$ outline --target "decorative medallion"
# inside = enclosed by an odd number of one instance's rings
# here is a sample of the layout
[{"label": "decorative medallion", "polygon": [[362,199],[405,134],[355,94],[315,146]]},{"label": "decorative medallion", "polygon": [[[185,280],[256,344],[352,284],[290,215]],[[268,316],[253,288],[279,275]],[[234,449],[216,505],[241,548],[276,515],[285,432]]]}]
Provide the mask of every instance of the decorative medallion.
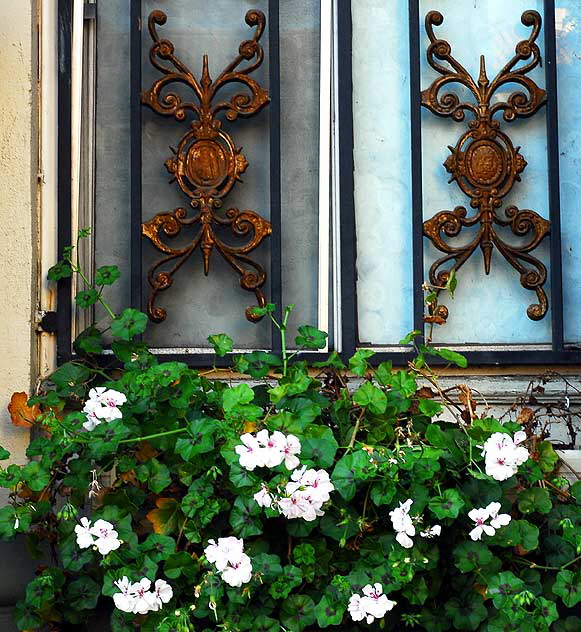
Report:
[{"label": "decorative medallion", "polygon": [[[248,162],[229,134],[222,129],[222,121],[216,117],[221,113],[231,123],[241,116],[247,117],[259,112],[269,101],[268,93],[248,75],[262,64],[264,54],[259,42],[265,27],[265,15],[257,10],[247,11],[245,22],[256,29],[253,39],[241,42],[238,55],[214,81],[210,78],[207,55],[203,56],[202,74],[199,82],[189,69],[175,56],[173,43],[159,37],[155,26],[166,24],[167,16],[157,9],[149,15],[149,30],[153,43],[149,55],[151,64],[164,75],[155,82],[149,91],[142,93],[140,100],[158,114],[175,118],[178,122],[186,122],[193,117],[188,130],[182,137],[173,156],[165,162],[165,166],[196,212],[190,216],[187,209],[181,207],[169,212],[160,213],[142,225],[142,232],[164,256],[149,269],[148,278],[151,289],[147,310],[151,321],[160,322],[167,318],[166,310],[155,305],[158,293],[171,287],[175,274],[199,247],[202,254],[204,273],[208,276],[211,254],[215,249],[240,276],[240,285],[245,290],[254,292],[259,307],[267,302],[261,289],[267,278],[262,266],[250,258],[249,254],[271,233],[271,224],[253,211],[230,208],[220,213],[223,201],[248,166]],[[220,239],[214,228],[229,229],[237,237],[248,239],[245,244],[238,246],[229,245]],[[225,85],[242,84],[248,89],[248,93],[238,93],[226,100],[216,100],[216,96]],[[164,238],[173,238],[186,229],[195,231],[189,244],[178,248],[167,244]],[[185,85],[193,92],[194,101],[184,101],[178,93],[165,90],[172,84]],[[258,319],[248,307],[246,317],[255,323]],[[239,67],[244,61],[249,62],[245,67]]]},{"label": "decorative medallion", "polygon": [[[503,217],[496,212],[527,166],[519,147],[515,147],[494,116],[501,112],[505,122],[534,115],[547,102],[547,95],[527,74],[542,63],[537,40],[541,27],[541,17],[537,11],[525,11],[521,18],[522,24],[533,28],[529,38],[516,44],[515,55],[491,82],[487,76],[484,55],[480,59],[480,74],[476,81],[453,56],[448,41],[436,38],[433,27],[443,24],[443,15],[437,11],[430,11],[426,17],[425,26],[430,42],[427,52],[428,63],[441,75],[421,95],[422,105],[438,116],[449,117],[458,122],[464,121],[466,111],[474,116],[467,131],[461,136],[444,165],[463,193],[471,199],[470,206],[478,210],[470,216],[464,206],[439,212],[423,224],[424,235],[445,255],[430,266],[430,284],[444,288],[452,270],[457,270],[466,262],[479,246],[483,254],[485,274],[490,274],[492,250],[496,249],[519,274],[521,286],[536,293],[538,302],[528,306],[527,315],[533,320],[541,320],[547,312],[548,302],[544,287],[547,276],[546,265],[530,254],[550,232],[550,222],[531,210],[520,210],[513,206],[506,207]],[[478,226],[478,234],[467,245],[451,246],[447,239],[457,237],[463,228]],[[474,102],[462,102],[455,93],[439,94],[443,88],[454,82],[465,87],[473,94]],[[517,246],[505,242],[498,233],[496,227],[508,227],[514,235],[525,240]],[[497,91],[506,84],[516,84],[527,90],[513,92],[503,101]],[[498,99],[491,102],[495,93]],[[526,63],[517,68],[520,61]]]}]

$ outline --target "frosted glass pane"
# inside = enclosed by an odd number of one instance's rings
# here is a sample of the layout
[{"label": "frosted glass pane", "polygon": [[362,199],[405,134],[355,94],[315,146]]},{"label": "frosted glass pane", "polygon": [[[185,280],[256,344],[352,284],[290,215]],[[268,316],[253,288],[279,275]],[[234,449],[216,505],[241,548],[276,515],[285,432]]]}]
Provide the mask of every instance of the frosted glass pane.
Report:
[{"label": "frosted glass pane", "polygon": [[[478,249],[458,273],[458,288],[455,300],[446,300],[450,313],[447,325],[436,329],[436,341],[448,344],[529,344],[549,343],[551,338],[551,318],[550,309],[542,321],[536,322],[529,319],[526,313],[527,305],[537,302],[536,295],[520,285],[520,276],[495,249],[493,256],[490,275],[485,275],[482,255]],[[474,77],[478,77],[480,55],[485,54],[489,80],[513,57],[516,43],[529,37],[530,28],[523,26],[520,19],[523,10],[536,9],[542,14],[542,0],[475,0],[469,3],[452,0],[440,0],[435,7],[432,0],[420,0],[420,16],[436,8],[445,16],[443,25],[435,28],[436,36],[449,41],[452,47],[452,54]],[[447,146],[454,146],[472,117],[468,114],[465,122],[457,123],[449,118],[440,118],[425,109],[422,114],[423,202],[425,220],[442,210],[451,210],[460,205],[475,213],[469,206],[470,199],[463,194],[455,183],[447,184],[449,176],[442,164],[450,153]],[[498,212],[502,217],[502,209],[512,204],[521,209],[532,209],[545,218],[549,217],[547,171],[546,115],[544,107],[531,118],[508,123],[501,121],[501,128],[521,150],[528,164],[522,175],[522,182],[517,182]],[[425,54],[429,41],[424,31],[422,18],[422,90],[427,88],[438,75],[427,63]],[[426,272],[433,261],[443,255],[424,239]],[[532,253],[549,267],[549,239]],[[541,88],[545,86],[544,72],[541,67],[529,74]],[[506,98],[517,86],[507,84],[496,98]],[[464,237],[451,238],[450,243],[467,243],[467,238],[474,235],[464,229]],[[510,243],[518,243],[518,239],[508,231],[501,235]],[[543,54],[543,30],[537,41]],[[457,92],[456,85],[451,84],[448,91]],[[545,287],[551,302],[548,280]]]},{"label": "frosted glass pane", "polygon": [[581,112],[579,106],[579,100],[581,96],[581,60],[578,55],[581,48],[581,6],[577,0],[559,0],[556,4],[557,53],[558,75],[561,197],[564,315],[564,331],[565,341],[579,345],[581,341],[581,320],[579,316],[579,307],[581,303],[581,225],[579,221],[581,206],[581,158],[579,149],[581,142]]},{"label": "frosted glass pane", "polygon": [[359,340],[363,343],[394,344],[413,328],[413,294],[411,240],[410,133],[409,46],[407,26],[407,3],[378,0],[356,0],[352,5],[353,31],[353,82],[355,197],[357,240],[357,284]]}]

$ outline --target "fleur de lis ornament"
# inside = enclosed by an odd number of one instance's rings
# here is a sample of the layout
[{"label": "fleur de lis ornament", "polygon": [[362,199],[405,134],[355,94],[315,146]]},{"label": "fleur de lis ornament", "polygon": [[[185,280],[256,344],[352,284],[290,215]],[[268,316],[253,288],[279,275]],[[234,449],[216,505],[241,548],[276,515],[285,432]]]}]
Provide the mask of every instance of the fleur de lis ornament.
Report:
[{"label": "fleur de lis ornament", "polygon": [[[248,162],[229,134],[222,129],[222,122],[217,116],[222,113],[231,123],[240,116],[247,117],[257,113],[269,102],[268,93],[249,75],[263,63],[264,53],[259,41],[265,28],[265,15],[257,10],[247,11],[245,20],[248,25],[256,28],[253,38],[242,42],[237,56],[214,81],[210,78],[207,55],[203,56],[202,73],[199,81],[175,54],[173,42],[159,37],[156,27],[166,23],[167,16],[157,9],[149,15],[148,27],[153,43],[149,55],[151,63],[163,76],[154,82],[150,90],[141,94],[142,103],[161,115],[175,118],[179,122],[191,122],[165,166],[188,200],[195,212],[191,217],[186,208],[180,207],[170,212],[159,213],[142,225],[142,232],[164,256],[147,272],[151,289],[147,310],[151,320],[159,323],[167,317],[166,309],[155,305],[158,293],[171,287],[175,274],[198,248],[202,254],[204,274],[208,275],[211,255],[215,249],[240,276],[240,284],[243,289],[254,292],[259,307],[267,304],[261,288],[267,279],[262,266],[250,258],[249,254],[271,233],[270,223],[255,212],[231,207],[221,213],[223,201],[248,166]],[[162,238],[175,238],[184,229],[195,229],[191,241],[183,247],[171,247]],[[235,246],[227,244],[217,235],[216,228],[229,229],[236,237],[249,239],[243,245]],[[244,85],[248,90],[222,101],[217,98],[223,87],[234,83]],[[185,85],[192,91],[194,99],[186,102],[177,92],[165,90],[173,84]],[[253,322],[259,320],[250,307],[246,310],[246,317]]]},{"label": "fleur de lis ornament", "polygon": [[[458,122],[464,121],[466,112],[473,115],[469,128],[459,139],[443,166],[451,174],[450,183],[454,181],[471,200],[469,205],[477,211],[470,216],[464,206],[439,212],[423,224],[424,235],[445,255],[432,264],[429,272],[431,285],[445,287],[452,270],[458,270],[480,246],[483,255],[485,274],[490,274],[492,253],[495,248],[513,268],[519,272],[521,286],[535,292],[538,302],[527,307],[527,315],[533,320],[541,320],[547,312],[548,302],[544,287],[547,276],[546,266],[531,253],[550,232],[550,222],[532,210],[521,210],[514,206],[506,207],[503,217],[497,213],[504,197],[508,195],[526,167],[526,160],[494,117],[498,112],[506,122],[534,115],[547,101],[547,94],[527,75],[541,63],[541,55],[536,41],[541,28],[541,17],[537,11],[525,11],[520,19],[524,25],[532,28],[530,36],[516,45],[515,54],[491,82],[488,78],[484,56],[480,57],[480,72],[477,80],[453,57],[450,44],[434,35],[434,27],[443,24],[443,16],[436,10],[426,15],[425,26],[430,42],[427,52],[428,63],[441,75],[421,95],[422,105],[438,116],[449,117]],[[455,93],[439,94],[443,88],[455,83],[466,87],[474,97],[473,101],[463,103]],[[468,227],[478,227],[478,234],[466,245],[452,246],[445,238],[455,238]],[[500,88],[508,84],[517,84],[526,90],[513,92],[504,100],[491,101]],[[499,234],[497,227],[509,227],[513,234],[526,240],[518,246],[507,243]]]}]

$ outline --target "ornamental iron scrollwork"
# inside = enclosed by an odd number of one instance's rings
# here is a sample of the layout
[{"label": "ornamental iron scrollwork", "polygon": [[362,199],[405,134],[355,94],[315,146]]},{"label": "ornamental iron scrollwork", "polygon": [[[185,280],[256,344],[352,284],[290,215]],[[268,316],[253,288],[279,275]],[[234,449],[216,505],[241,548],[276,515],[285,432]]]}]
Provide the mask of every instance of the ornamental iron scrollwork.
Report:
[{"label": "ornamental iron scrollwork", "polygon": [[[430,42],[427,52],[428,63],[441,75],[421,95],[421,104],[439,117],[449,117],[461,123],[467,111],[474,116],[467,131],[461,136],[443,165],[451,175],[450,182],[456,181],[462,192],[471,198],[470,206],[478,211],[470,216],[464,206],[439,212],[423,223],[423,231],[437,249],[446,254],[431,265],[429,273],[431,285],[445,287],[452,270],[456,271],[466,262],[479,246],[483,254],[485,274],[490,273],[492,251],[495,247],[509,264],[520,273],[520,282],[523,287],[536,293],[538,302],[527,307],[527,316],[534,321],[543,319],[549,306],[544,287],[548,271],[542,262],[530,254],[550,232],[550,222],[532,210],[508,206],[501,217],[496,211],[520,177],[527,164],[518,147],[514,147],[509,136],[500,129],[500,123],[492,118],[500,111],[505,122],[534,115],[547,102],[547,94],[527,74],[541,64],[541,55],[536,41],[543,22],[538,12],[530,10],[521,15],[522,24],[533,29],[529,38],[518,43],[513,57],[491,82],[487,75],[484,55],[480,57],[480,72],[477,80],[453,57],[450,43],[435,36],[434,27],[443,24],[443,15],[437,11],[428,12],[424,25]],[[463,102],[453,93],[439,94],[443,87],[454,83],[462,85],[472,93],[476,102]],[[478,235],[466,245],[451,246],[445,238],[457,238],[463,228],[478,227]],[[509,228],[515,236],[526,239],[526,243],[517,246],[509,244],[500,237],[495,227]],[[492,101],[499,88],[508,84],[517,84],[527,91],[514,91],[504,100]]]},{"label": "ornamental iron scrollwork", "polygon": [[[222,122],[217,117],[221,112],[230,123],[242,116],[247,117],[257,113],[269,102],[269,94],[249,75],[263,63],[264,53],[259,41],[265,28],[265,15],[259,10],[250,10],[245,14],[246,25],[257,28],[253,38],[242,42],[239,47],[239,53],[214,81],[210,78],[207,55],[203,56],[202,74],[199,81],[183,62],[175,56],[173,42],[159,37],[155,27],[166,23],[167,17],[161,10],[154,10],[149,17],[148,25],[153,44],[149,53],[150,63],[164,76],[154,82],[150,90],[141,94],[141,102],[158,114],[175,118],[179,122],[186,122],[190,116],[194,117],[165,166],[182,191],[190,200],[190,206],[198,212],[191,217],[183,206],[160,214],[142,224],[142,232],[164,256],[149,269],[148,278],[151,290],[146,309],[151,320],[161,322],[167,317],[166,310],[155,305],[158,293],[171,287],[176,273],[199,247],[202,254],[204,274],[208,276],[211,256],[214,248],[240,276],[240,285],[245,290],[254,292],[259,307],[267,304],[262,289],[266,279],[265,269],[248,256],[272,232],[270,223],[253,211],[230,208],[220,213],[223,201],[248,166],[248,162],[229,134],[222,129]],[[164,242],[164,237],[175,238],[185,229],[197,229],[190,243],[182,247],[173,247]],[[230,246],[217,236],[215,228],[228,229],[237,237],[249,239],[244,245]],[[248,92],[238,93],[226,100],[216,100],[216,96],[225,85],[244,84]],[[164,90],[172,84],[182,84],[192,91],[195,100],[187,101],[175,92]],[[248,307],[245,316],[254,323],[260,319]],[[244,61],[249,63],[240,69]]]}]

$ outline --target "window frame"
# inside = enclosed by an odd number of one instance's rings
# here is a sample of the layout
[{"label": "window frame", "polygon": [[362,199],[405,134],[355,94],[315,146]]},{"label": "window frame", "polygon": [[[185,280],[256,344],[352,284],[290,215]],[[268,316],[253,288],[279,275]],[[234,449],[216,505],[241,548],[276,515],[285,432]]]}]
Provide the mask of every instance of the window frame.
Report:
[{"label": "window frame", "polygon": [[[327,307],[333,315],[334,348],[345,361],[359,348],[375,350],[374,362],[390,361],[403,366],[416,355],[411,347],[360,345],[357,334],[357,306],[356,231],[354,194],[352,44],[351,0],[321,0],[321,14],[332,17],[332,52],[329,72],[333,102],[328,144],[331,175],[328,188],[323,193],[329,200],[327,224],[319,217],[320,225],[329,228],[330,261],[320,268],[330,281],[332,301]],[[555,0],[544,0],[545,82],[549,97],[547,105],[548,172],[551,229],[550,254],[552,345],[490,345],[463,350],[463,345],[447,345],[465,354],[471,365],[491,366],[508,365],[581,365],[581,350],[566,348],[563,339],[562,264],[561,260],[558,119],[555,17]],[[71,128],[73,7],[78,0],[58,0],[58,252],[71,245],[73,227],[71,185],[73,173],[71,166]],[[414,289],[413,304],[415,329],[424,330],[424,300],[422,285],[425,279],[422,192],[421,138],[420,19],[418,1],[408,0],[410,54],[411,158],[413,273]],[[142,307],[141,202],[141,2],[132,0],[131,5],[131,228],[131,307]],[[282,263],[281,259],[280,148],[280,89],[278,80],[280,72],[278,28],[269,28],[278,23],[278,0],[269,0],[268,16],[270,103],[270,121],[271,235],[270,300],[277,305],[277,315],[281,315]],[[73,320],[72,284],[70,278],[59,281],[57,293],[57,360],[62,362],[74,359],[71,331]],[[155,349],[160,360],[182,361],[194,366],[211,366],[216,359],[212,352],[186,353],[173,350]],[[320,362],[327,353],[300,352],[299,357]],[[280,341],[273,327],[271,351],[280,353]],[[85,4],[86,19],[96,18],[95,4]],[[217,367],[230,365],[231,357],[218,358]],[[321,322],[321,296],[319,291],[319,313]]]}]

